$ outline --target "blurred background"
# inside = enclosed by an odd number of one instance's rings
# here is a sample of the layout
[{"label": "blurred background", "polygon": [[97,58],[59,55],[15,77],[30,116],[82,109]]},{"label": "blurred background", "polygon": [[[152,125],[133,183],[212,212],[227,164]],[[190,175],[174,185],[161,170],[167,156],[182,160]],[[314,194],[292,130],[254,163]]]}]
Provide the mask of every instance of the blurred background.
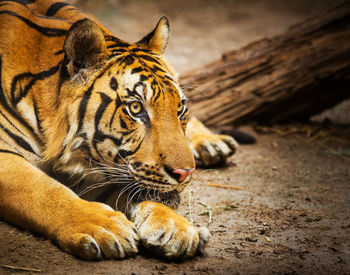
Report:
[{"label": "blurred background", "polygon": [[[131,42],[136,42],[153,29],[161,16],[167,16],[170,21],[171,34],[166,54],[167,59],[179,74],[219,59],[224,52],[242,47],[249,43],[265,37],[271,37],[279,34],[286,30],[292,25],[308,17],[330,8],[343,2],[342,0],[297,0],[291,1],[269,0],[188,0],[184,1],[172,0],[102,0],[98,1],[86,0],[70,0],[69,2],[77,6],[84,11],[97,17],[99,21],[121,39]],[[350,101],[346,101],[314,118],[312,120],[320,122],[329,118],[333,123],[342,124],[350,124]]]}]

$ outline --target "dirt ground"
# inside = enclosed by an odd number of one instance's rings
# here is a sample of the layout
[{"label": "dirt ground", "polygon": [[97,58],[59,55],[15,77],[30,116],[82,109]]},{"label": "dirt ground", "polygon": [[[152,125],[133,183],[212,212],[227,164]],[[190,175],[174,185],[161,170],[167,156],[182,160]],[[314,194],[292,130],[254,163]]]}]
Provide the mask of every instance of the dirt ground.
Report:
[{"label": "dirt ground", "polygon": [[[258,128],[250,126],[242,128],[257,138],[256,145],[241,146],[225,168],[206,170],[197,170],[194,176],[193,184],[184,191],[182,204],[179,211],[199,226],[207,225],[213,235],[206,255],[183,262],[164,262],[143,251],[135,257],[119,261],[86,262],[68,255],[44,238],[19,229],[0,220],[0,274],[22,273],[67,274],[262,274],[280,273],[287,274],[350,274],[350,105],[346,101],[341,106],[317,117],[318,122],[328,115],[333,121],[346,125],[298,124]],[[169,1],[121,1],[74,1],[78,5],[94,14],[109,28],[125,40],[136,41],[152,29],[160,16],[165,15],[169,16],[172,31],[167,56],[176,69],[180,73],[214,60],[225,50],[236,48],[256,39],[277,34],[298,21],[332,5],[338,1],[313,0],[283,1],[232,0],[216,1],[205,0]],[[209,185],[214,183],[243,188],[243,190],[217,188]],[[19,268],[30,268],[26,272]]]}]

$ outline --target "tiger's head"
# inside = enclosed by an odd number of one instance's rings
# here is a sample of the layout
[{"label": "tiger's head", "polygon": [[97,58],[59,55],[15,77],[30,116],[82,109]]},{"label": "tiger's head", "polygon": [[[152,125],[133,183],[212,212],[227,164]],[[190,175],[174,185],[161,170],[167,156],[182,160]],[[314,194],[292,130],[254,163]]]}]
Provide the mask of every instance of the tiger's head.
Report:
[{"label": "tiger's head", "polygon": [[130,192],[152,194],[151,189],[158,199],[164,194],[174,194],[180,192],[190,180],[191,174],[195,167],[194,159],[185,136],[185,132],[189,114],[185,96],[174,78],[174,74],[164,59],[163,54],[168,41],[169,27],[167,18],[162,17],[154,30],[137,43],[127,43],[111,35],[91,20],[86,19],[76,22],[68,31],[64,45],[65,58],[61,66],[60,78],[61,83],[58,107],[58,112],[64,119],[56,126],[62,133],[52,133],[52,143],[60,146],[48,146],[47,155],[54,154],[50,149],[60,147],[60,152],[56,152],[56,166],[71,173],[91,174],[90,168],[104,178],[104,182],[112,186],[120,185],[128,186]]}]

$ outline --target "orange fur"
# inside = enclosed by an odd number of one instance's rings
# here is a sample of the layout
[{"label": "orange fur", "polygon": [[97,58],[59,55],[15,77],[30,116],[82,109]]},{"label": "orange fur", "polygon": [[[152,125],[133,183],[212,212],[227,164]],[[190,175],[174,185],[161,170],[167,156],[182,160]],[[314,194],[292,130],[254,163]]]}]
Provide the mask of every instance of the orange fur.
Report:
[{"label": "orange fur", "polygon": [[[120,258],[137,253],[139,239],[148,247],[163,256],[171,258],[190,257],[205,247],[210,235],[206,229],[196,229],[185,219],[166,206],[152,201],[157,201],[176,208],[179,199],[178,195],[188,183],[195,164],[193,156],[185,135],[188,117],[185,97],[175,78],[175,74],[162,56],[167,44],[169,29],[168,21],[164,16],[153,31],[135,44],[125,42],[114,36],[93,18],[84,14],[74,7],[60,2],[37,0],[30,4],[17,0],[0,2],[0,218],[24,228],[39,232],[58,243],[65,250],[84,259]],[[217,136],[192,119],[189,141],[196,154],[206,156],[207,141],[223,146],[220,142],[233,143],[224,136]],[[86,201],[67,187],[69,183],[67,175],[84,178],[73,190],[93,200],[98,199],[130,214],[131,222],[123,214],[102,203]],[[224,152],[216,151],[224,160],[233,150]],[[204,164],[215,164],[218,160],[210,157]],[[122,202],[118,204],[119,195],[125,195]]]}]

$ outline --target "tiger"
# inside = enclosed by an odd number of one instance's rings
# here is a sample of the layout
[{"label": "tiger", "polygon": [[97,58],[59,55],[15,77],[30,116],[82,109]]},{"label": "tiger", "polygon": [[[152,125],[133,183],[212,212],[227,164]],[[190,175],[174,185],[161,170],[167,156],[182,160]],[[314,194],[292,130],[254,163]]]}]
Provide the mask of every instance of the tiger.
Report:
[{"label": "tiger", "polygon": [[213,133],[194,117],[189,117],[188,101],[178,82],[176,74],[164,57],[164,52],[168,42],[170,28],[168,18],[162,17],[153,30],[136,43],[130,43],[116,37],[92,16],[67,3],[48,0],[5,0],[0,2],[0,219],[19,227],[37,233],[50,239],[66,252],[85,260],[120,259],[137,254],[141,246],[154,255],[170,259],[186,259],[204,252],[211,235],[206,227],[196,227],[175,211],[180,202],[180,194],[190,182],[196,166],[209,167],[225,162],[237,149],[237,144],[232,137]]}]

